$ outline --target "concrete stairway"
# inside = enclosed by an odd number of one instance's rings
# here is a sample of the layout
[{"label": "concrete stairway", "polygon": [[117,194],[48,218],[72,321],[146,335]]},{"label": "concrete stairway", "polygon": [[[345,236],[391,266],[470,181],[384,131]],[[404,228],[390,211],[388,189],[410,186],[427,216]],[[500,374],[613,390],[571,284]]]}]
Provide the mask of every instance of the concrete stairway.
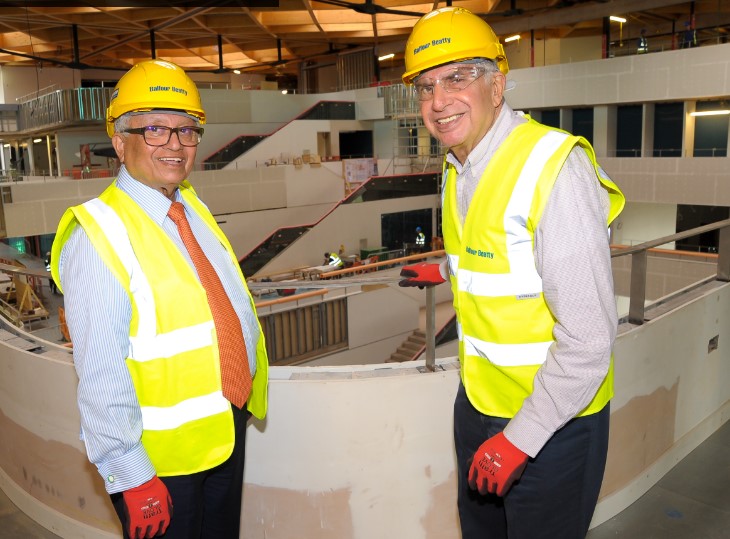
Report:
[{"label": "concrete stairway", "polygon": [[423,349],[425,345],[425,334],[422,330],[417,329],[407,338],[391,356],[386,362],[402,362],[414,360],[419,351]]}]

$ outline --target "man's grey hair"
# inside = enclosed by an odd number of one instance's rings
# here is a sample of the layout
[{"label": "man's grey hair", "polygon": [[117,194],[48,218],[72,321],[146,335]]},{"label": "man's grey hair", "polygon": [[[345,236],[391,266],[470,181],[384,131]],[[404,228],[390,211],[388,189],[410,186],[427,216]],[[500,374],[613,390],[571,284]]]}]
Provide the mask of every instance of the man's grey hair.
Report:
[{"label": "man's grey hair", "polygon": [[125,138],[127,134],[123,132],[129,128],[130,121],[131,117],[131,113],[126,113],[118,117],[114,122],[114,130],[115,134],[119,134],[125,136]]}]

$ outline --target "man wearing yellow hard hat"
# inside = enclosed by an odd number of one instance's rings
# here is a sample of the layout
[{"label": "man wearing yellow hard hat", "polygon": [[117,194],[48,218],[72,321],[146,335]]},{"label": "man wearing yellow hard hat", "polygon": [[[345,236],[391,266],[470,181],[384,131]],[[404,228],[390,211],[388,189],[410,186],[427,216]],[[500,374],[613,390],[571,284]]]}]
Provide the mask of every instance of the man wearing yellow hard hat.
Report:
[{"label": "man wearing yellow hard hat", "polygon": [[239,537],[246,426],[250,413],[262,419],[266,413],[267,359],[263,334],[235,254],[213,216],[188,182],[206,119],[196,85],[179,66],[158,59],[137,63],[118,81],[107,110],[106,128],[122,165],[117,178],[99,197],[67,210],[61,219],[52,249],[52,276],[64,294],[67,323],[73,344],[75,366],[79,379],[78,398],[82,435],[90,461],[96,465],[120,520],[125,538]]},{"label": "man wearing yellow hard hat", "polygon": [[613,394],[612,348],[618,325],[613,289],[608,227],[624,206],[624,196],[596,162],[593,150],[587,140],[537,123],[524,114],[513,110],[504,99],[509,67],[502,45],[487,23],[465,9],[450,7],[430,12],[416,23],[406,45],[404,83],[413,85],[426,129],[445,146],[442,225],[447,260],[442,265],[426,263],[403,267],[401,286],[432,286],[450,280],[459,327],[460,384],[454,406],[454,433],[458,471],[458,506],[463,538],[576,539],[585,538],[600,490],[608,447],[609,401]]}]

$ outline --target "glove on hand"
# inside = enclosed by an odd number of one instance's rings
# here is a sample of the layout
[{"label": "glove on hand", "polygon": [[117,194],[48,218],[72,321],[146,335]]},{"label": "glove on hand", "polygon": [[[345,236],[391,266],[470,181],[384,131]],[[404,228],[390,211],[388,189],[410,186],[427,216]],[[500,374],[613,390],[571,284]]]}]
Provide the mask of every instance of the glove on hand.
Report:
[{"label": "glove on hand", "polygon": [[418,286],[421,290],[425,286],[433,286],[445,282],[445,279],[441,276],[439,264],[431,263],[421,263],[416,265],[404,266],[401,270],[400,277],[407,277],[399,282],[399,287],[405,287]]},{"label": "glove on hand", "polygon": [[128,532],[131,539],[149,539],[163,535],[169,525],[172,514],[172,501],[166,486],[158,477],[154,476],[151,480],[139,486],[123,492],[124,507],[128,528]]},{"label": "glove on hand", "polygon": [[492,493],[502,497],[508,492],[513,482],[521,477],[528,460],[528,455],[523,452],[515,446],[501,432],[483,443],[475,453],[468,475],[468,482],[471,489],[478,490],[480,494]]}]

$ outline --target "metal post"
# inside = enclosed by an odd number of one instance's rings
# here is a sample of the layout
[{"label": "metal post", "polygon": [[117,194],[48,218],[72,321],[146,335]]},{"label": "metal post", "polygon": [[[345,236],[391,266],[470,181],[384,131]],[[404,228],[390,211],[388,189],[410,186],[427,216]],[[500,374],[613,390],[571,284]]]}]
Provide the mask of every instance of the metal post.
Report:
[{"label": "metal post", "polygon": [[726,282],[730,281],[730,228],[726,226],[720,229],[719,234],[718,255],[717,278],[718,280]]},{"label": "metal post", "polygon": [[632,254],[632,262],[630,282],[629,322],[636,325],[642,325],[644,322],[644,311],[646,291],[647,250],[643,250]]},{"label": "metal post", "polygon": [[436,305],[435,294],[435,286],[426,286],[426,356],[425,365],[428,371],[435,371],[435,309]]}]

